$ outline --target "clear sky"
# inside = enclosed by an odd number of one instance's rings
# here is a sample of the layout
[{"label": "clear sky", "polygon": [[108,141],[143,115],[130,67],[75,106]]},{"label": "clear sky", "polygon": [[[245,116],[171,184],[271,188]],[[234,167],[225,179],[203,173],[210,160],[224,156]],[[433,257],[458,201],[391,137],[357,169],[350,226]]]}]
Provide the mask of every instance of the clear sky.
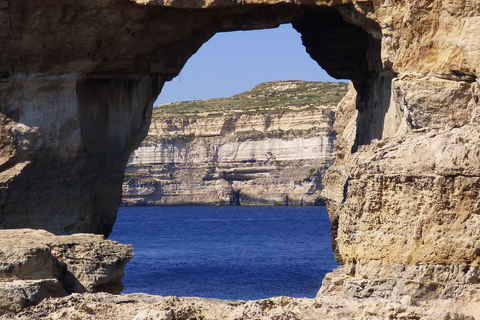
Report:
[{"label": "clear sky", "polygon": [[289,24],[273,29],[218,33],[202,46],[188,61],[178,77],[166,83],[159,97],[154,105],[179,101],[227,97],[249,90],[261,82],[279,80],[337,81],[320,68],[316,62],[310,58],[301,42],[300,34]]}]

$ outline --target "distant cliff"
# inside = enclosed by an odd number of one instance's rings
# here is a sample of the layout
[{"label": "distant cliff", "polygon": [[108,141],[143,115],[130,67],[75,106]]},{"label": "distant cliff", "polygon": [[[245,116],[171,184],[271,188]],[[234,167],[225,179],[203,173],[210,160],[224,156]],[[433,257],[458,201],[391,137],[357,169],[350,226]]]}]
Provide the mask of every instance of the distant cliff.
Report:
[{"label": "distant cliff", "polygon": [[275,81],[261,84],[249,91],[229,98],[186,102],[163,105],[155,110],[148,137],[130,158],[123,187],[123,205],[317,205],[323,203],[320,197],[322,176],[325,170],[333,160],[335,136],[332,129],[336,105],[346,92],[346,84],[296,81]]}]

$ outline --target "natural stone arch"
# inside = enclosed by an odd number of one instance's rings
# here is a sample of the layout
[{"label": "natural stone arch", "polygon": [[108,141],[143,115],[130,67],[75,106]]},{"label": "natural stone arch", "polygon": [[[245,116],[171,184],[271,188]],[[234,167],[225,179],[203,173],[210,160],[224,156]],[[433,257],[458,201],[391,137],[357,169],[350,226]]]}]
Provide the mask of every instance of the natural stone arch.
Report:
[{"label": "natural stone arch", "polygon": [[[164,83],[176,76],[189,57],[216,32],[274,27],[284,23],[293,23],[302,34],[307,51],[330,75],[352,79],[355,88],[340,105],[337,121],[337,160],[325,179],[324,193],[333,227],[333,241],[338,260],[348,265],[347,273],[362,278],[378,278],[377,270],[384,270],[384,278],[396,278],[395,270],[405,269],[414,272],[432,265],[452,265],[452,277],[465,285],[467,279],[478,279],[479,235],[479,173],[477,162],[479,140],[478,127],[480,49],[476,38],[480,8],[475,1],[422,1],[286,0],[204,1],[199,0],[145,1],[120,0],[79,2],[69,0],[60,5],[49,2],[0,1],[0,155],[0,225],[5,228],[25,227],[42,228],[59,233],[92,232],[108,235],[114,222],[120,197],[123,172],[128,156],[146,134],[153,101]],[[447,286],[435,285],[437,296]]]},{"label": "natural stone arch", "polygon": [[[415,299],[454,298],[479,301],[480,217],[479,125],[480,105],[480,47],[478,43],[480,8],[478,1],[434,0],[241,0],[93,0],[82,2],[67,0],[58,6],[50,1],[0,1],[0,225],[4,228],[26,227],[43,228],[59,233],[90,232],[108,234],[114,221],[125,163],[128,155],[146,133],[153,100],[165,82],[176,75],[189,57],[216,32],[270,27],[293,22],[304,35],[308,52],[332,75],[345,70],[355,86],[340,105],[336,124],[338,157],[325,180],[324,195],[334,229],[334,245],[338,258],[346,266],[325,278],[321,294],[340,292],[356,297],[375,296],[399,300],[407,294]],[[351,57],[364,57],[353,67],[343,69],[336,56],[325,55],[317,40],[325,37],[314,28],[322,23],[319,19],[331,18],[342,26],[355,25],[363,44]],[[462,292],[472,293],[472,298],[463,296]],[[125,98],[120,102],[116,90]]]},{"label": "natural stone arch", "polygon": [[[374,41],[363,29],[344,21],[337,7],[283,4],[211,5],[205,9],[172,8],[161,5],[141,5],[127,1],[118,1],[102,6],[68,3],[61,6],[51,6],[42,3],[34,5],[21,2],[11,3],[3,11],[5,49],[1,62],[1,90],[3,123],[8,132],[1,152],[7,155],[3,165],[2,193],[0,221],[4,228],[24,227],[41,228],[57,233],[93,232],[108,235],[113,225],[121,195],[121,181],[128,156],[147,133],[153,100],[161,90],[163,83],[174,77],[193,53],[216,32],[274,27],[282,23],[292,23],[303,35],[304,43],[312,57],[333,76],[353,79],[355,84],[363,90],[371,74],[366,55]],[[29,140],[28,147],[19,148],[20,141]],[[50,26],[55,26],[55,33],[48,33]],[[38,39],[52,39],[47,43]]]}]

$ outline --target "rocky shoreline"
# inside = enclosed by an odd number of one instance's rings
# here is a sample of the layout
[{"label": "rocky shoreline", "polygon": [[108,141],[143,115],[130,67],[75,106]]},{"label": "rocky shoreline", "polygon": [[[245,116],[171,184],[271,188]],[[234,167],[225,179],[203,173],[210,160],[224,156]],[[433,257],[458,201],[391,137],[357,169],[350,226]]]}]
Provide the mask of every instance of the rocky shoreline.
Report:
[{"label": "rocky shoreline", "polygon": [[480,318],[480,286],[474,270],[466,270],[464,266],[447,266],[443,265],[410,267],[398,264],[392,274],[376,274],[380,266],[361,267],[350,265],[341,266],[326,276],[316,298],[312,299],[303,298],[275,297],[253,301],[233,301],[187,297],[165,297],[142,294],[119,294],[122,289],[121,280],[125,265],[132,256],[132,246],[119,244],[90,234],[77,234],[69,236],[56,236],[41,230],[20,229],[0,231],[1,242],[0,247],[0,319],[52,319],[181,320],[201,319],[206,320],[234,320],[265,319],[286,320],[299,319],[426,319],[471,320]]}]

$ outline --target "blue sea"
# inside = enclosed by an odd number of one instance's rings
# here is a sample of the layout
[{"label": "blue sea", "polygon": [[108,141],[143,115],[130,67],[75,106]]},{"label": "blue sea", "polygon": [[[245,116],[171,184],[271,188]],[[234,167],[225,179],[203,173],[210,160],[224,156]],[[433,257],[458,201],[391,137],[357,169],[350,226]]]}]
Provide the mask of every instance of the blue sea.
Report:
[{"label": "blue sea", "polygon": [[173,206],[169,207],[120,207],[113,231],[109,239],[122,243],[134,245],[134,256],[125,269],[125,276],[122,281],[125,287],[123,293],[141,292],[165,296],[194,296],[212,298],[240,300],[251,300],[283,295],[294,297],[315,297],[325,274],[332,271],[337,265],[334,259],[331,247],[328,215],[325,207],[258,207],[242,206],[208,207],[182,207]]}]

